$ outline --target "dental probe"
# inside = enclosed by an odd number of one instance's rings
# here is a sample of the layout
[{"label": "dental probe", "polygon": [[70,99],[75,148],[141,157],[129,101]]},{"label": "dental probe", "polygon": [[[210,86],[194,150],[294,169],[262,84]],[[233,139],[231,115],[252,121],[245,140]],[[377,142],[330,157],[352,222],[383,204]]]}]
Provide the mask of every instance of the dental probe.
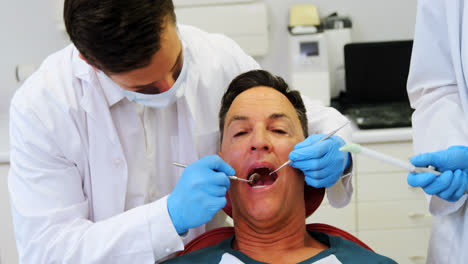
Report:
[{"label": "dental probe", "polygon": [[[235,176],[228,176],[230,179],[242,181],[246,182],[251,183],[255,181],[255,182],[257,181],[259,177],[254,174],[259,174],[255,173],[250,177],[250,180],[243,179]],[[176,162],[173,162],[173,165],[180,167],[186,168],[188,165]]]},{"label": "dental probe", "polygon": [[[347,122],[331,132],[319,140],[312,144],[313,145],[318,143],[322,141],[327,139],[335,134],[341,129],[345,126],[351,122],[349,121],[347,121]],[[285,166],[290,164],[293,161],[289,160],[287,161],[275,170],[269,173],[269,175],[270,175],[276,172]]]}]

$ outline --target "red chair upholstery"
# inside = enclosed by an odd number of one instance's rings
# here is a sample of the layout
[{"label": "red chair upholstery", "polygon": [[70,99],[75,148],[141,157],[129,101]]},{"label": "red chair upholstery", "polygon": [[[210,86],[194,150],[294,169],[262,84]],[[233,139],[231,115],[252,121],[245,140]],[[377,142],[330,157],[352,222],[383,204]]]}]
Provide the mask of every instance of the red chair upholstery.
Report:
[{"label": "red chair upholstery", "polygon": [[[199,236],[190,242],[186,245],[184,251],[177,253],[177,257],[178,256],[200,249],[214,245],[234,235],[234,227],[221,227],[209,231]],[[345,231],[335,227],[326,224],[316,223],[306,225],[308,231],[314,231],[326,233],[331,235],[338,236],[356,243],[361,246],[373,252],[373,250],[363,242],[351,234]]]},{"label": "red chair upholstery", "polygon": [[176,257],[193,251],[214,245],[234,235],[234,227],[221,227],[219,228],[213,229],[202,234],[191,241],[185,246],[184,251],[177,252]]}]

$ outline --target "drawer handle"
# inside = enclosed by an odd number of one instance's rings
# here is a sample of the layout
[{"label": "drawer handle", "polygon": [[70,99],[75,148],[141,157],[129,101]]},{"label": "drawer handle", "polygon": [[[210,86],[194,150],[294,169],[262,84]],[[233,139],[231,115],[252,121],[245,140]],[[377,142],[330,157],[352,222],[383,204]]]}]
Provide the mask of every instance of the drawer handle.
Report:
[{"label": "drawer handle", "polygon": [[422,218],[431,217],[431,215],[427,213],[422,213],[410,212],[409,214],[408,212],[408,217],[411,218]]},{"label": "drawer handle", "polygon": [[426,258],[425,256],[409,256],[408,259],[412,261],[423,260],[427,259]]}]

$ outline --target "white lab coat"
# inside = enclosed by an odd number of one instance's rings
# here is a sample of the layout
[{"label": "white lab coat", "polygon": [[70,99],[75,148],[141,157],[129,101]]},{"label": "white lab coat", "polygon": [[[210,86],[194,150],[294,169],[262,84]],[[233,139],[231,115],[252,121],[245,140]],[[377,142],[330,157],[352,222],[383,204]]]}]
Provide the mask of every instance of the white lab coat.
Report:
[{"label": "white lab coat", "polygon": [[[419,0],[414,43],[408,85],[408,92],[412,107],[416,109],[412,117],[414,150],[415,154],[443,150],[452,145],[463,145],[468,146],[468,98],[467,94],[468,66],[468,7],[463,0]],[[468,226],[467,195],[463,195],[459,201],[452,203],[443,200],[436,196],[428,196],[430,212],[434,215],[428,254],[428,263],[442,263],[454,264],[468,263]]]},{"label": "white lab coat", "polygon": [[[122,137],[132,137],[133,125],[138,118],[135,108],[124,96],[119,87],[102,78],[78,56],[78,51],[71,45],[47,58],[38,71],[31,76],[14,96],[10,110],[11,166],[8,182],[15,233],[21,263],[152,263],[182,249],[185,243],[204,231],[204,226],[190,231],[188,235],[182,238],[176,233],[167,211],[167,196],[172,190],[182,171],[159,169],[157,177],[167,177],[167,188],[158,200],[126,211],[124,207],[127,189],[128,165],[137,162],[133,152],[122,147]],[[209,34],[192,27],[179,26],[182,41],[189,44],[188,49],[192,62],[189,66],[185,96],[177,100],[179,134],[165,139],[171,142],[174,150],[173,160],[189,164],[206,155],[216,154],[219,149],[218,113],[222,94],[231,80],[240,73],[259,67],[257,63],[243,52],[233,41],[221,35]],[[311,132],[328,132],[344,122],[344,118],[336,110],[309,104],[310,128]],[[328,190],[328,196],[334,206],[343,206],[348,203],[352,192],[350,177],[344,177]],[[129,128],[127,134],[121,136],[115,131],[123,126]],[[343,129],[340,134],[345,140],[349,139],[350,129]]]}]

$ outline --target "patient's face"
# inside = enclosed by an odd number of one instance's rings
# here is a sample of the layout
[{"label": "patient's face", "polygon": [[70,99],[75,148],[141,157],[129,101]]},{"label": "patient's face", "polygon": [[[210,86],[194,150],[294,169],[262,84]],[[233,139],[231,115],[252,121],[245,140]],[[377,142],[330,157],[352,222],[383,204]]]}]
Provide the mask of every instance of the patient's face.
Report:
[{"label": "patient's face", "polygon": [[259,86],[248,90],[237,96],[226,115],[220,156],[234,168],[238,177],[248,179],[250,175],[256,172],[261,175],[259,182],[253,186],[247,183],[238,181],[231,181],[230,194],[233,210],[233,218],[238,217],[262,221],[276,217],[287,216],[298,205],[304,204],[304,175],[288,165],[269,177],[269,173],[288,160],[288,156],[296,144],[304,139],[299,119],[293,106],[283,94],[269,87]]}]

